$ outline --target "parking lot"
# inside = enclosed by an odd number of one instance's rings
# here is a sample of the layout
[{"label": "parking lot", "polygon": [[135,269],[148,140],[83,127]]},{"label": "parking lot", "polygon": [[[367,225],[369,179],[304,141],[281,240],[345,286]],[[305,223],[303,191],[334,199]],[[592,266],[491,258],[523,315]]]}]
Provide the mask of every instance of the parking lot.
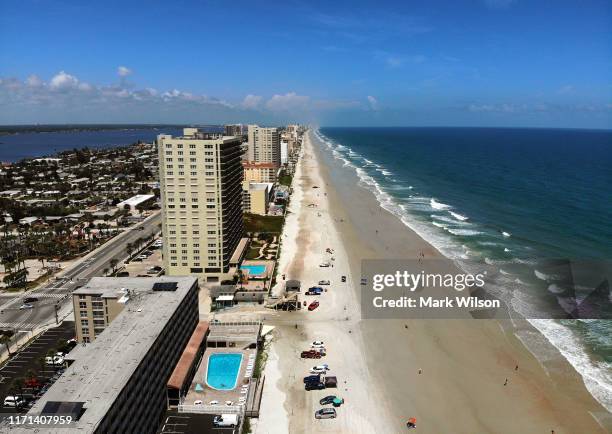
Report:
[{"label": "parking lot", "polygon": [[[49,382],[60,369],[59,367],[47,366],[44,360],[50,350],[56,351],[64,346],[67,340],[74,338],[75,334],[74,322],[70,321],[65,321],[59,326],[46,331],[33,340],[11,358],[0,370],[0,399],[3,400],[8,395],[13,395],[12,384],[15,379],[20,379],[25,380],[31,377],[32,372],[35,377],[42,386]],[[31,387],[24,387],[22,390],[24,399],[31,399],[36,391],[36,389]],[[1,407],[0,413],[14,412],[14,408],[7,408]]]},{"label": "parking lot", "polygon": [[209,433],[220,434],[232,434],[237,432],[238,428],[217,428],[213,426],[213,419],[216,415],[208,414],[193,414],[179,413],[175,411],[168,411],[165,416],[165,419],[157,434],[193,434],[200,433],[205,434]]},{"label": "parking lot", "polygon": [[[121,271],[125,271],[128,272],[130,277],[144,276],[153,277],[160,273],[162,264],[161,249],[158,245],[152,244],[149,248],[145,249],[143,256],[133,259],[128,263],[125,266]],[[157,269],[153,270],[154,267],[160,267]]]}]

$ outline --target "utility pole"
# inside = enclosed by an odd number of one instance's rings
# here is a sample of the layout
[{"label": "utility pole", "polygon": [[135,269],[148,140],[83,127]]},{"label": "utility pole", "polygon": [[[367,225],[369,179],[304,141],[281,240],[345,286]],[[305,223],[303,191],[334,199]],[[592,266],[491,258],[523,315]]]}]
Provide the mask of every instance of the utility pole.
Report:
[{"label": "utility pole", "polygon": [[55,313],[56,325],[59,324],[58,311],[58,309],[59,303],[56,303],[54,307],[55,307]]}]

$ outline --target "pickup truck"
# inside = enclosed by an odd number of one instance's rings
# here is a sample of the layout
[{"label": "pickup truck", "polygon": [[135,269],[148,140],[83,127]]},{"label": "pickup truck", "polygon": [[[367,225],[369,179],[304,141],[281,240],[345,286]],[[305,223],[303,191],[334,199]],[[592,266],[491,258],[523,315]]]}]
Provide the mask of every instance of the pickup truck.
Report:
[{"label": "pickup truck", "polygon": [[321,295],[322,291],[323,293],[323,288],[319,287],[310,287],[305,293],[305,295]]}]

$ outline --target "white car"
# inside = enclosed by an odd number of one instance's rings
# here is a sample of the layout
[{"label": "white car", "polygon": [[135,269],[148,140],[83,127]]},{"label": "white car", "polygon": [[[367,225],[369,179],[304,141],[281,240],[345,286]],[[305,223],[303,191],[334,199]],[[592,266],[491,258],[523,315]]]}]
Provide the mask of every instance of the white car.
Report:
[{"label": "white car", "polygon": [[26,304],[28,303],[22,305],[18,308],[21,310],[28,309],[32,309],[35,307],[31,304]]},{"label": "white car", "polygon": [[324,343],[325,342],[316,340],[312,342],[311,346],[316,348],[317,347],[324,347]]},{"label": "white car", "polygon": [[330,281],[328,280],[320,280],[318,283],[318,285],[330,285]]},{"label": "white car", "polygon": [[321,267],[330,267],[330,263],[326,262],[322,263],[318,266]]},{"label": "white car", "polygon": [[64,358],[62,357],[56,356],[52,357],[49,356],[45,357],[45,363],[50,366],[60,366],[64,364]]},{"label": "white car", "polygon": [[313,367],[310,371],[311,375],[312,374],[324,373],[329,370],[329,368],[327,364],[322,364],[324,365],[318,365]]},{"label": "white car", "polygon": [[5,397],[4,403],[4,407],[21,407],[25,404],[21,397],[17,396],[10,395]]}]

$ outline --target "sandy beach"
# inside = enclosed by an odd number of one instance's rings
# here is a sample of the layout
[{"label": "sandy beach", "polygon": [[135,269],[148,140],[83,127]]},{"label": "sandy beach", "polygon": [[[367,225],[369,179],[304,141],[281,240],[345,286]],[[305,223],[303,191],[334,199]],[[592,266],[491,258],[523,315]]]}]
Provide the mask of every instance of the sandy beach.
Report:
[{"label": "sandy beach", "polygon": [[[305,289],[323,279],[330,280],[329,290],[318,297],[305,297],[320,300],[320,307],[314,311],[266,313],[266,322],[275,326],[266,372],[267,382],[256,432],[260,434],[333,432],[352,433],[406,433],[405,421],[410,417],[418,418],[417,432],[436,433],[604,433],[611,430],[596,420],[610,416],[588,393],[579,374],[552,348],[546,363],[539,362],[515,336],[516,327],[532,333],[529,323],[489,320],[362,320],[359,303],[361,259],[416,259],[422,251],[426,258],[443,258],[439,252],[380,206],[370,192],[357,186],[358,177],[347,168],[341,168],[321,152],[314,136],[310,132],[305,141],[293,184],[294,191],[283,235],[279,271],[289,279],[300,279]],[[339,381],[338,389],[305,392],[302,381],[311,366],[326,362]],[[336,394],[346,399],[335,420],[316,420],[313,413],[320,408],[319,399],[330,394]],[[313,340],[324,340],[328,355],[317,361],[300,359],[299,353],[309,348]],[[323,268],[318,265],[328,260],[334,267]],[[333,248],[333,254],[325,253],[326,248]],[[443,267],[453,267],[449,260]]]}]

